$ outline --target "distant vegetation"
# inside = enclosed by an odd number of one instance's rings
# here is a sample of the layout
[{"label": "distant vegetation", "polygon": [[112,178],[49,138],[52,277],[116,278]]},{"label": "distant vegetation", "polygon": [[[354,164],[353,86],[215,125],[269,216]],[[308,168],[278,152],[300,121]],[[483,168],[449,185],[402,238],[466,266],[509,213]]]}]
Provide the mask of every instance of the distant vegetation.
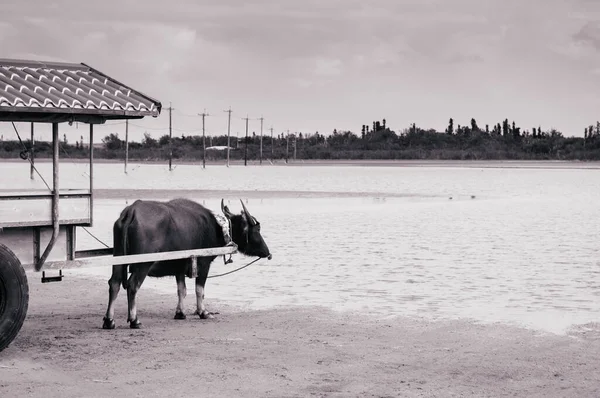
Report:
[{"label": "distant vegetation", "polygon": [[[522,160],[600,160],[600,121],[585,128],[583,137],[566,137],[556,129],[543,130],[538,126],[525,129],[506,119],[498,124],[481,126],[473,118],[468,125],[456,124],[451,118],[445,131],[427,130],[414,125],[397,133],[389,127],[384,120],[361,126],[360,133],[335,130],[327,136],[319,133],[305,134],[274,135],[272,140],[269,132],[263,135],[263,159],[281,160],[286,159],[378,159],[499,160],[507,159]],[[146,134],[142,142],[129,142],[129,159],[153,161],[169,159],[170,150],[174,160],[201,161],[203,156],[202,136],[173,136],[172,141],[167,134],[155,139]],[[106,159],[125,159],[125,141],[115,132],[103,138],[103,145],[95,149],[95,158]],[[0,158],[26,157],[30,141],[4,141],[0,141]],[[88,145],[82,142],[70,143],[65,138],[61,145],[62,157],[83,158],[89,155]],[[247,139],[247,160],[254,161],[259,159],[260,136],[254,133]],[[246,140],[231,136],[231,160],[244,160]],[[51,146],[45,142],[35,142],[35,157],[51,157]],[[206,137],[206,146],[227,146],[227,135]],[[223,160],[227,151],[209,150],[205,152],[207,161]]]}]

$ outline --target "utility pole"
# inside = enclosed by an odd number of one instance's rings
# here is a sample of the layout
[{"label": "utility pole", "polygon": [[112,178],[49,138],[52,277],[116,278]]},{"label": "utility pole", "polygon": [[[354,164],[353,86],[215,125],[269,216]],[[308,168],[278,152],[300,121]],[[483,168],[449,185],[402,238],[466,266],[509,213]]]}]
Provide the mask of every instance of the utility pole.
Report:
[{"label": "utility pole", "polygon": [[263,149],[263,123],[264,117],[260,116],[262,117],[259,119],[261,121],[260,140],[259,160],[259,164],[262,165]]},{"label": "utility pole", "polygon": [[270,128],[271,134],[271,162],[273,162],[274,152],[274,148],[273,131],[273,127]]},{"label": "utility pole", "polygon": [[32,121],[31,126],[31,140],[30,159],[31,160],[30,167],[30,179],[33,180],[34,178],[34,128],[34,124]]},{"label": "utility pole", "polygon": [[203,147],[203,168],[205,168],[206,160],[206,153],[205,130],[205,117],[210,115],[206,113],[206,110],[204,110],[204,112],[198,115],[202,116],[202,127]]},{"label": "utility pole", "polygon": [[294,138],[294,162],[296,161],[297,145],[297,135],[295,135]]},{"label": "utility pole", "polygon": [[125,136],[125,158],[124,169],[124,173],[127,174],[128,158],[128,149],[129,145],[128,140],[128,119],[126,119]]},{"label": "utility pole", "polygon": [[172,113],[173,107],[172,109],[172,105],[170,102],[170,107],[168,108],[169,112],[169,171],[172,171]]},{"label": "utility pole", "polygon": [[287,130],[286,145],[286,163],[288,163],[289,157],[289,129]]},{"label": "utility pole", "polygon": [[227,167],[231,166],[230,165],[230,131],[231,117],[231,113],[232,111],[230,106],[229,109],[224,111],[224,112],[228,112],[228,126],[227,151]]},{"label": "utility pole", "polygon": [[247,166],[247,157],[248,139],[248,122],[249,120],[248,115],[246,118],[242,118],[246,121],[246,136],[245,140],[244,157],[244,165]]}]

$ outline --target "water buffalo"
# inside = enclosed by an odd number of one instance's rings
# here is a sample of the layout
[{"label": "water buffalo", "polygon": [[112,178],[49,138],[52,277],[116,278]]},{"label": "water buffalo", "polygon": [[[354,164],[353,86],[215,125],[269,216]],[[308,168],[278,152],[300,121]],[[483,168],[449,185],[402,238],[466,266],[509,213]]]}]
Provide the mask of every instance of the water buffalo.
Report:
[{"label": "water buffalo", "polygon": [[[175,199],[167,202],[137,200],[122,211],[113,228],[114,256],[216,247],[225,246],[227,237],[213,212],[193,201],[186,199]],[[128,266],[131,274],[128,280],[127,266],[115,265],[109,282],[109,299],[108,306],[103,322],[103,329],[115,329],[114,306],[121,284],[127,292],[128,306],[128,321],[134,330],[142,326],[138,319],[136,305],[136,295],[147,275],[152,277],[175,276],[177,285],[178,301],[174,319],[185,319],[183,301],[187,293],[185,282],[189,259],[134,264]],[[271,259],[270,251],[260,232],[260,224],[250,213],[242,201],[242,214],[232,214],[221,200],[221,209],[230,225],[231,238],[238,247],[238,252],[251,256]],[[198,272],[195,281],[195,288],[197,303],[196,313],[203,319],[212,318],[213,314],[206,310],[203,302],[204,296],[204,288],[211,264],[216,257],[197,257]]]}]

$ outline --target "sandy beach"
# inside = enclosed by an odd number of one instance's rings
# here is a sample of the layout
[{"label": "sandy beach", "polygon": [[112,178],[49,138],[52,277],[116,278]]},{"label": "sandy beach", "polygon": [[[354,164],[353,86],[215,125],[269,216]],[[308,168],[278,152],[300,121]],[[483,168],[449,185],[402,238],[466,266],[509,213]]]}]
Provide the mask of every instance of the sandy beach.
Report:
[{"label": "sandy beach", "polygon": [[210,310],[220,312],[213,320],[201,320],[191,315],[194,303],[193,292],[186,299],[188,320],[173,320],[176,297],[175,284],[171,295],[143,288],[140,292],[140,313],[144,328],[131,331],[126,322],[126,298],[122,291],[116,306],[117,328],[113,331],[100,329],[107,298],[107,281],[98,278],[72,275],[67,270],[64,282],[41,285],[39,274],[28,273],[31,290],[30,309],[22,331],[13,343],[0,357],[0,397],[171,397],[194,396],[221,397],[490,397],[513,396],[542,397],[597,397],[600,393],[600,324],[589,325],[566,336],[542,335],[531,331],[498,325],[483,326],[463,321],[428,322],[403,318],[379,319],[366,313],[332,312],[322,308],[295,307],[258,311],[246,311],[228,305],[207,294],[207,305]]}]

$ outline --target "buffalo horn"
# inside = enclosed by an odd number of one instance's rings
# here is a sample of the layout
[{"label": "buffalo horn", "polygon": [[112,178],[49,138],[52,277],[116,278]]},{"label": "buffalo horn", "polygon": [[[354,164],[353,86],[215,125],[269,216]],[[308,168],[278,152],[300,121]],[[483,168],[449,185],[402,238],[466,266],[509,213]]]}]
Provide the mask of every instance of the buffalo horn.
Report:
[{"label": "buffalo horn", "polygon": [[244,204],[244,203],[241,198],[240,201],[242,205],[243,209],[246,214],[248,220],[253,226],[254,224],[254,220],[250,213],[249,212]]},{"label": "buffalo horn", "polygon": [[232,214],[229,210],[227,206],[224,205],[224,200],[222,199],[221,203],[221,207],[222,211],[227,218],[231,218]]}]

